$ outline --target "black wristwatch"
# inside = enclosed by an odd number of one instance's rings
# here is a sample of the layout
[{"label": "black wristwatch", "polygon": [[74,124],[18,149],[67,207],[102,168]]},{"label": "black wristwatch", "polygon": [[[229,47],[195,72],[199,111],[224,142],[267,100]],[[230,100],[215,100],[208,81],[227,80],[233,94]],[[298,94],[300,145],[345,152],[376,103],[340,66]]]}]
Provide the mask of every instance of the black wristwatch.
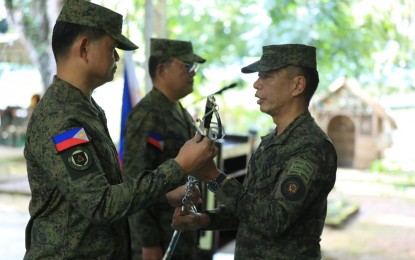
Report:
[{"label": "black wristwatch", "polygon": [[207,184],[207,187],[211,192],[216,193],[219,189],[221,186],[222,182],[226,179],[227,175],[223,172],[220,172],[219,176],[215,179],[211,181]]}]

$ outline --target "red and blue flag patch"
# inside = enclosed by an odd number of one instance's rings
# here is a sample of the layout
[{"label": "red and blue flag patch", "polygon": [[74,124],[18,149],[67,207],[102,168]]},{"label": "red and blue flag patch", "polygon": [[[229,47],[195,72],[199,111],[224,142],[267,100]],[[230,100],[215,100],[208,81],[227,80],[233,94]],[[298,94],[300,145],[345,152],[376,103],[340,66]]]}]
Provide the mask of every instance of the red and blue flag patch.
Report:
[{"label": "red and blue flag patch", "polygon": [[164,138],[161,136],[155,133],[150,133],[150,134],[147,139],[147,142],[155,147],[160,150],[163,151],[164,147]]},{"label": "red and blue flag patch", "polygon": [[59,152],[69,148],[80,144],[89,142],[89,139],[85,132],[84,128],[80,127],[79,128],[75,128],[64,132],[53,137],[53,141],[55,145],[56,150]]}]

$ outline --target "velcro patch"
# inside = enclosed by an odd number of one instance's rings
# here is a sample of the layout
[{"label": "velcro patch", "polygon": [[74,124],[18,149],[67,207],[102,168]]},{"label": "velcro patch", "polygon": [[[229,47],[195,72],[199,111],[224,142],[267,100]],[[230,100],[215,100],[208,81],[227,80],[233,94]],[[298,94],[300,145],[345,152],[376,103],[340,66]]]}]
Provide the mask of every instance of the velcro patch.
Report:
[{"label": "velcro patch", "polygon": [[81,148],[83,147],[78,147],[78,149],[74,149],[69,153],[67,158],[68,160],[68,165],[72,168],[76,170],[85,170],[89,168],[91,166],[92,162],[92,156],[90,152],[86,149]]},{"label": "velcro patch", "polygon": [[302,179],[298,177],[294,176],[290,176],[292,177],[288,177],[282,182],[281,187],[281,193],[284,197],[285,198],[290,201],[297,201],[301,199],[305,196],[306,188],[305,190],[305,185]]},{"label": "velcro patch", "polygon": [[315,165],[314,165],[308,161],[298,158],[294,158],[289,161],[288,164],[287,176],[299,176],[305,183],[306,184],[310,181],[310,177],[316,169]]},{"label": "velcro patch", "polygon": [[69,174],[72,180],[76,180],[84,176],[89,173],[96,172],[98,171],[98,167],[94,161],[94,159],[90,151],[84,146],[76,146],[72,148],[65,150],[60,154],[65,164]]}]

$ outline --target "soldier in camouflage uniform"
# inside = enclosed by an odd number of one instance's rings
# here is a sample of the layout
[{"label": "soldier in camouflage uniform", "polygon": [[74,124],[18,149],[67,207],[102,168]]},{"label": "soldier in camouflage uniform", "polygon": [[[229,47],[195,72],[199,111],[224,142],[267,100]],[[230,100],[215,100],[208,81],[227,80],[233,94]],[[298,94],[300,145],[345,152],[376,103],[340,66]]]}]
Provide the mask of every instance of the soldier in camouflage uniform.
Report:
[{"label": "soldier in camouflage uniform", "polygon": [[176,209],[172,226],[180,230],[200,228],[217,230],[234,228],[238,230],[236,240],[235,259],[321,259],[320,238],[324,225],[327,209],[327,198],[335,183],[337,164],[336,152],[329,138],[314,121],[308,109],[309,103],[317,87],[319,79],[316,67],[316,49],[310,46],[294,44],[264,46],[261,60],[241,69],[243,73],[258,72],[258,79],[254,84],[260,110],[273,118],[276,128],[274,132],[262,138],[262,141],[250,160],[247,173],[242,186],[238,181],[219,172],[212,163],[210,168],[195,177],[205,181],[213,180],[207,185],[215,188],[211,190],[216,192],[216,198],[224,205],[215,210],[181,217]]},{"label": "soldier in camouflage uniform", "polygon": [[117,152],[108,132],[105,114],[91,96],[93,90],[103,84],[113,79],[119,57],[115,49],[132,50],[138,47],[121,34],[122,16],[110,10],[83,0],[67,0],[64,5],[55,25],[52,38],[52,46],[57,64],[57,75],[32,114],[27,131],[27,138],[24,153],[27,164],[28,177],[32,195],[29,207],[30,219],[26,228],[26,259],[131,259],[128,216],[162,198],[167,193],[182,183],[184,174],[198,169],[214,156],[214,143],[204,139],[201,143],[199,135],[186,143],[176,158],[168,161],[152,171],[147,171],[137,178],[123,182],[117,158]]},{"label": "soldier in camouflage uniform", "polygon": [[[195,135],[192,117],[182,106],[179,100],[193,91],[193,79],[196,73],[195,69],[198,63],[204,63],[205,59],[193,53],[192,42],[185,41],[153,38],[151,41],[149,63],[149,73],[154,87],[133,109],[129,115],[126,127],[125,152],[123,166],[123,174],[128,177],[139,177],[142,171],[156,168],[161,164],[178,154],[181,146]],[[129,218],[132,238],[133,259],[161,259],[167,248],[172,237],[171,220],[174,210],[164,198],[152,206],[143,210]],[[194,258],[198,243],[198,237],[196,231],[187,231],[182,233],[173,255],[173,259],[189,260]],[[182,178],[181,184],[186,183],[186,178]]]}]

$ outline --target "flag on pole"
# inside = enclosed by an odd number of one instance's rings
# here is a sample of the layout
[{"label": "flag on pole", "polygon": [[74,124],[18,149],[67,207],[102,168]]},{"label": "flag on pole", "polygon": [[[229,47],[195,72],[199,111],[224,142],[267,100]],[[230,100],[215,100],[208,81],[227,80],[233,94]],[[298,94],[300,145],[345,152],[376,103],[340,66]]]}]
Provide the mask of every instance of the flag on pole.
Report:
[{"label": "flag on pole", "polygon": [[118,150],[120,163],[122,165],[123,158],[124,154],[124,144],[126,125],[129,113],[133,107],[139,100],[140,95],[139,92],[139,87],[137,78],[135,72],[135,64],[132,57],[133,51],[125,51],[124,58],[124,83],[122,103],[121,116],[121,127],[119,145],[119,152]]}]

